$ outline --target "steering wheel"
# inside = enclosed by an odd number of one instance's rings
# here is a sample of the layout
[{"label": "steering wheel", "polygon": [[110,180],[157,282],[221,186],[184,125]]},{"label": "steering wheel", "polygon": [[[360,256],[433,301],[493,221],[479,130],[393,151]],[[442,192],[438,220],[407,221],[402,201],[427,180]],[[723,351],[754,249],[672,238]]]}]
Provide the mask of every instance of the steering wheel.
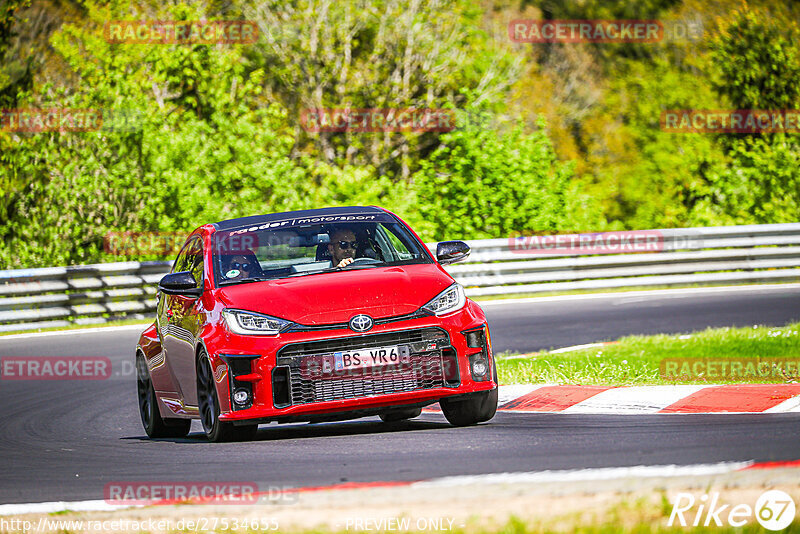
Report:
[{"label": "steering wheel", "polygon": [[375,264],[382,263],[381,261],[373,258],[365,257],[361,257],[359,258],[355,258],[352,263],[348,264],[346,267],[353,265],[357,265],[362,264],[360,265]]}]

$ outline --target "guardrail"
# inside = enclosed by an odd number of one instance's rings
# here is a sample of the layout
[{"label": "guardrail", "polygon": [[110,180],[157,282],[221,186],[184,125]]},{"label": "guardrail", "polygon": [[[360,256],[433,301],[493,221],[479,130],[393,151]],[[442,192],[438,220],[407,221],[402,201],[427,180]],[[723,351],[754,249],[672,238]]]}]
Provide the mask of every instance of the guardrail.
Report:
[{"label": "guardrail", "polygon": [[0,331],[23,330],[105,322],[110,319],[134,316],[155,310],[157,285],[161,277],[169,271],[172,262],[159,261],[155,262],[123,262],[78,266],[0,271]]},{"label": "guardrail", "polygon": [[[552,249],[532,249],[517,245],[524,242],[505,239],[467,241],[473,251],[466,261],[445,268],[467,288],[467,295],[476,296],[640,287],[775,282],[800,280],[800,223],[781,224],[656,230],[661,240],[660,251],[617,254],[588,254],[577,251],[558,252]],[[65,267],[0,271],[0,331],[23,330],[79,324],[99,323],[123,317],[143,317],[155,310],[156,283],[169,269],[171,261],[156,262],[125,262]],[[428,244],[429,248],[435,252],[435,244]]]}]

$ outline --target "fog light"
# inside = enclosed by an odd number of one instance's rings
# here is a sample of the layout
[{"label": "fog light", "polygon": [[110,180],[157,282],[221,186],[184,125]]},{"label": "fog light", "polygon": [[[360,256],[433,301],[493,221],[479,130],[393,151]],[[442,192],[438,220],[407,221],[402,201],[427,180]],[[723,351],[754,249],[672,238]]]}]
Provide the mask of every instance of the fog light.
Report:
[{"label": "fog light", "polygon": [[249,400],[250,396],[249,392],[244,389],[237,389],[233,395],[233,399],[236,404],[243,405],[247,404]]},{"label": "fog light", "polygon": [[488,370],[487,361],[480,355],[474,358],[472,362],[472,372],[475,377],[481,377],[485,376]]}]

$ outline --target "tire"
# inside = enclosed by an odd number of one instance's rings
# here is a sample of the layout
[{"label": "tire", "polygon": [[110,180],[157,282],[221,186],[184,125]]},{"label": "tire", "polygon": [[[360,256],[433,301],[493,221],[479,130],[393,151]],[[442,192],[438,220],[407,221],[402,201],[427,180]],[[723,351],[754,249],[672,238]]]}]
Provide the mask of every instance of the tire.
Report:
[{"label": "tire", "polygon": [[382,421],[387,423],[401,421],[411,419],[417,417],[421,414],[421,408],[409,408],[411,409],[396,410],[390,411],[379,415]]},{"label": "tire", "polygon": [[203,350],[200,355],[197,362],[197,384],[198,406],[201,422],[208,441],[215,442],[238,441],[252,440],[255,436],[258,428],[258,424],[237,426],[232,423],[220,421],[219,417],[220,413],[219,402],[209,358]]},{"label": "tire", "polygon": [[159,412],[157,401],[147,365],[143,354],[137,352],[136,358],[137,380],[137,393],[139,409],[141,420],[146,433],[151,438],[175,438],[186,437],[190,430],[192,420],[177,418],[162,418]]},{"label": "tire", "polygon": [[[499,386],[492,390],[471,395],[467,398],[452,400],[446,398],[441,400],[440,404],[443,413],[448,422],[455,426],[468,426],[487,421],[493,418],[497,410]],[[493,361],[493,375],[495,383],[497,383],[497,375],[496,368]]]}]

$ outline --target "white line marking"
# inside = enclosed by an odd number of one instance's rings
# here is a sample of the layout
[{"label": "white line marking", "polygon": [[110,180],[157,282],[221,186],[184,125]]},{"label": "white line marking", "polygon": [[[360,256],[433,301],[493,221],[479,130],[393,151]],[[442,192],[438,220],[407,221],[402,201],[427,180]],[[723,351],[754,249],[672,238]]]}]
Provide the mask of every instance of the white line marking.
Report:
[{"label": "white line marking", "polygon": [[[452,487],[474,484],[536,483],[593,481],[638,478],[655,478],[689,476],[704,476],[729,473],[747,468],[755,464],[753,460],[739,462],[724,462],[709,464],[677,465],[644,465],[625,467],[597,468],[566,470],[552,470],[528,472],[510,472],[479,475],[464,475],[435,478],[412,483],[409,487]],[[50,513],[64,511],[105,511],[136,507],[141,506],[121,505],[112,505],[100,500],[90,501],[30,503],[0,505],[0,515],[10,515],[40,513]],[[340,489],[331,485],[332,490]]]},{"label": "white line marking", "polygon": [[[696,476],[723,474],[739,470],[753,465],[755,461],[725,462],[713,464],[639,466],[549,471],[484,474],[443,477],[411,483],[410,487],[450,487],[474,484],[529,483],[590,481],[634,478]],[[0,505],[0,515],[41,514],[65,511],[108,511],[139,506],[109,504],[102,500],[90,501],[30,503]],[[337,490],[335,486],[329,489]]]},{"label": "white line marking", "polygon": [[443,477],[414,483],[410,487],[450,487],[471,484],[532,483],[590,481],[632,478],[699,476],[729,473],[753,465],[753,461],[745,462],[726,462],[713,464],[641,466],[552,471],[505,473]]},{"label": "white line marking", "polygon": [[522,384],[524,385],[515,384],[513,385],[500,385],[498,395],[498,407],[501,407],[505,404],[542,387],[544,387],[549,384],[541,384],[537,385],[531,384]]},{"label": "white line marking", "polygon": [[612,388],[597,394],[562,411],[562,413],[583,414],[618,414],[635,413],[639,414],[654,413],[706,387],[702,385],[667,385],[665,386],[639,386]]},{"label": "white line marking", "polygon": [[800,289],[800,283],[789,283],[785,284],[771,284],[712,287],[665,289],[622,292],[596,293],[554,296],[532,297],[513,299],[497,299],[476,301],[481,307],[490,306],[498,306],[506,304],[523,304],[577,300],[619,298],[642,297],[657,297],[680,298],[699,293],[715,293],[738,292],[767,291],[793,289]]},{"label": "white line marking", "polygon": [[135,330],[144,331],[151,323],[143,323],[141,324],[114,326],[66,330],[28,333],[24,333],[8,335],[0,335],[0,341],[16,339],[23,339],[41,337],[76,334],[99,333],[107,333],[131,330]]},{"label": "white line marking", "polygon": [[573,346],[565,347],[549,351],[541,351],[521,354],[510,356],[503,356],[497,357],[497,361],[502,361],[524,359],[530,358],[535,356],[539,357],[540,356],[545,357],[550,354],[555,354],[564,353],[586,349],[603,347],[605,346],[617,344],[617,341],[611,341],[609,342],[601,342],[577,345]]},{"label": "white line marking", "polygon": [[800,413],[800,395],[790,398],[775,406],[764,411],[764,413],[777,413],[796,412]]},{"label": "white line marking", "polygon": [[19,504],[6,504],[0,505],[0,516],[8,515],[31,514],[35,513],[40,514],[46,514],[65,511],[111,511],[128,508],[136,507],[131,505],[112,505],[103,500],[90,500],[88,501],[66,502],[62,501],[54,502],[33,503]]},{"label": "white line marking", "polygon": [[547,353],[552,354],[557,354],[564,353],[586,349],[593,348],[601,347],[616,343],[617,342],[599,342],[597,343],[593,343],[571,346],[552,350]]}]

